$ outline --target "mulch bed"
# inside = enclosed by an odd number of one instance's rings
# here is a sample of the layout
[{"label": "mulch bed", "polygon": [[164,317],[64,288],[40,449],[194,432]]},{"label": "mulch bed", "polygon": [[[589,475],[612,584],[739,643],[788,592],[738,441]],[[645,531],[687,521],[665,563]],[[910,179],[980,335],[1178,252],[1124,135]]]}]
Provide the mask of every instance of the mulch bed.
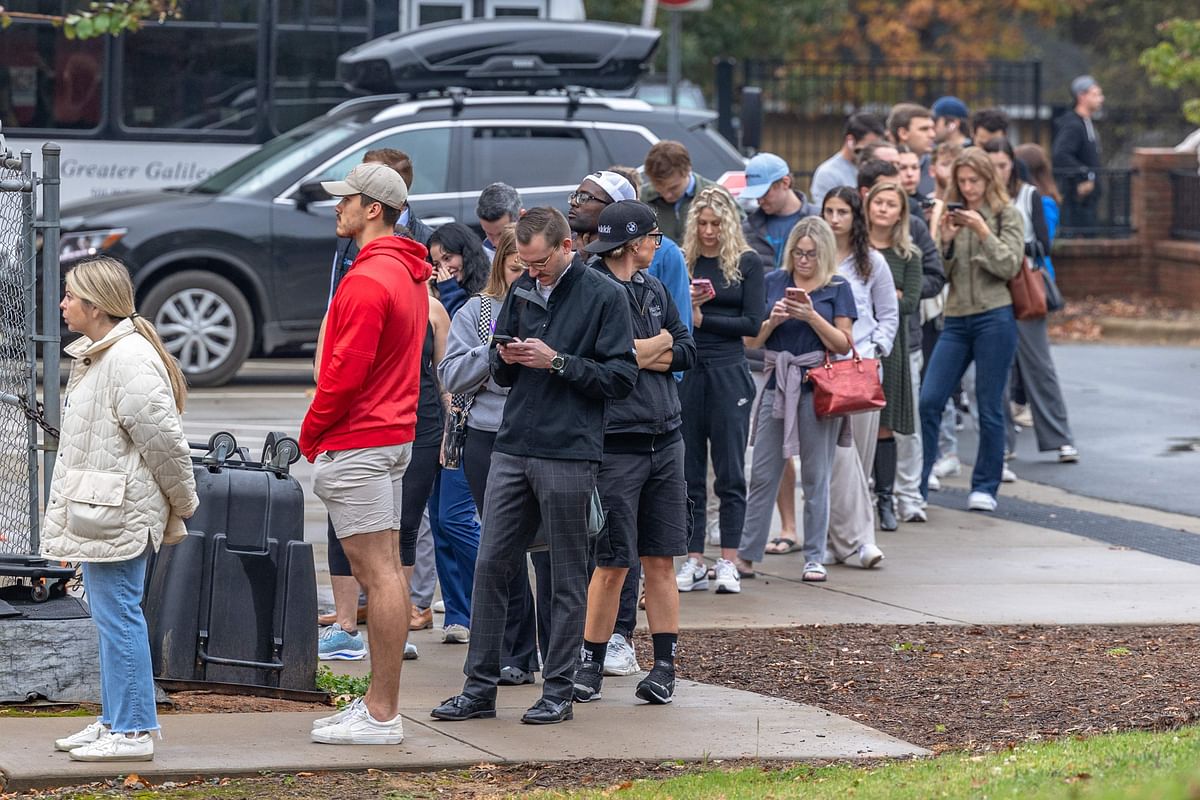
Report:
[{"label": "mulch bed", "polygon": [[1052,340],[1059,342],[1101,342],[1120,338],[1104,335],[1100,321],[1105,318],[1138,319],[1160,321],[1200,321],[1200,312],[1168,306],[1159,300],[1149,300],[1137,297],[1125,299],[1098,299],[1089,297],[1083,300],[1068,301],[1065,308],[1049,316],[1048,332]]},{"label": "mulch bed", "polygon": [[[937,752],[953,749],[981,751],[1044,738],[1098,734],[1111,731],[1169,729],[1200,719],[1200,626],[1111,627],[965,626],[839,626],[684,632],[677,667],[681,677],[815,705]],[[637,638],[638,651],[647,654],[652,646],[647,636]]]}]

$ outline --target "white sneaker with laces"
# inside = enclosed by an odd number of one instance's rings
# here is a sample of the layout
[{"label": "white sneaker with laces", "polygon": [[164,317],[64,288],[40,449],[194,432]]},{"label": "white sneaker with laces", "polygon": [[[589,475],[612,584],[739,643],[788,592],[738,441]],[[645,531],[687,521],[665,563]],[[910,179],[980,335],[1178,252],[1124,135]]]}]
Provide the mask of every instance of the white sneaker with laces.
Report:
[{"label": "white sneaker with laces", "polygon": [[740,578],[736,564],[726,559],[718,559],[714,565],[716,589],[716,593],[740,593]]},{"label": "white sneaker with laces", "polygon": [[955,454],[951,453],[940,458],[935,462],[932,473],[935,477],[942,478],[956,476],[961,473],[962,467],[959,457]]},{"label": "white sneaker with laces", "polygon": [[967,508],[972,511],[993,512],[997,506],[997,501],[995,497],[985,492],[974,491],[969,494]]},{"label": "white sneaker with laces", "polygon": [[348,718],[354,711],[356,707],[363,704],[363,698],[359,697],[354,699],[344,708],[335,714],[317,719],[312,722],[312,730],[331,725],[338,724]]},{"label": "white sneaker with laces", "polygon": [[708,589],[707,569],[702,561],[690,557],[680,567],[676,576],[678,592],[702,591]]},{"label": "white sneaker with laces", "polygon": [[633,644],[626,639],[623,635],[614,633],[609,640],[603,667],[603,674],[607,676],[626,676],[638,674],[641,670],[636,658],[636,654]]},{"label": "white sneaker with laces", "polygon": [[90,762],[125,761],[153,761],[154,747],[151,736],[147,733],[131,737],[121,733],[113,733],[111,731],[92,742],[68,751],[71,760]]},{"label": "white sneaker with laces", "polygon": [[398,714],[391,720],[381,722],[372,718],[363,702],[348,708],[349,713],[336,723],[312,729],[311,740],[318,743],[356,745],[395,745],[403,742],[402,716]]},{"label": "white sneaker with laces", "polygon": [[462,644],[470,643],[470,632],[468,628],[460,624],[452,624],[443,628],[442,637],[443,643]]},{"label": "white sneaker with laces", "polygon": [[1014,483],[1018,479],[1015,473],[1006,463],[1002,469],[1001,482],[1006,483]]},{"label": "white sneaker with laces", "polygon": [[109,728],[98,719],[79,731],[67,737],[55,740],[55,750],[67,752],[84,745],[91,744],[109,732]]},{"label": "white sneaker with laces", "polygon": [[875,544],[864,544],[859,549],[858,554],[859,566],[864,569],[871,569],[875,567],[884,559],[884,555],[880,549]]}]

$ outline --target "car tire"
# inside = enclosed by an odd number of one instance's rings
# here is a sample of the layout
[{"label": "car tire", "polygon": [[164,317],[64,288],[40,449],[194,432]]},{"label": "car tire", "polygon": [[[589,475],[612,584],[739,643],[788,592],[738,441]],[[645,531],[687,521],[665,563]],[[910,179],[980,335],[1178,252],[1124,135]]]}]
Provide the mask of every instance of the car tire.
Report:
[{"label": "car tire", "polygon": [[170,275],[153,285],[145,295],[142,304],[142,314],[153,322],[169,352],[178,359],[190,385],[200,387],[220,386],[232,379],[250,354],[254,339],[254,315],[243,293],[230,280],[211,272],[189,270]]}]

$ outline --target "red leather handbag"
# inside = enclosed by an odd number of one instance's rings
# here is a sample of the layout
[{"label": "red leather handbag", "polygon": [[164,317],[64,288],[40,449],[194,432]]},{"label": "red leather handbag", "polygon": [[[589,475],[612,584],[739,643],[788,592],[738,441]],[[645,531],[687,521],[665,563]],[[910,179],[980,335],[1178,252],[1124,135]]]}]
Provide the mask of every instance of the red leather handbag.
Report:
[{"label": "red leather handbag", "polygon": [[852,358],[832,362],[827,349],[824,365],[809,370],[807,376],[813,385],[813,398],[815,414],[819,417],[830,417],[845,416],[884,408],[886,401],[879,375],[879,360],[871,358],[864,359],[858,354],[851,341]]},{"label": "red leather handbag", "polygon": [[1012,298],[1013,313],[1017,320],[1041,319],[1047,315],[1048,309],[1045,280],[1039,272],[1032,269],[1030,257],[1024,255],[1019,273],[1009,281],[1008,285]]}]

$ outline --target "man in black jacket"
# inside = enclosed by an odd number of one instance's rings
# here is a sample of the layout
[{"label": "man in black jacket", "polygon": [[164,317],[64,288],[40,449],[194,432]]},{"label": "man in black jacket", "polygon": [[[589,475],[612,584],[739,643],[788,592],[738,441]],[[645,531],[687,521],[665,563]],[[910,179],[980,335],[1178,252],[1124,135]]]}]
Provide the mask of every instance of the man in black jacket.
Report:
[{"label": "man in black jacket", "polygon": [[1064,201],[1062,223],[1065,228],[1095,228],[1097,224],[1097,203],[1099,195],[1096,179],[1101,163],[1101,147],[1091,118],[1102,108],[1105,99],[1100,86],[1091,76],[1085,75],[1076,78],[1070,85],[1075,104],[1073,110],[1065,113],[1057,120],[1053,146],[1052,161],[1056,172],[1062,173],[1060,185]]},{"label": "man in black jacket", "polygon": [[589,553],[587,518],[602,453],[606,401],[624,399],[633,389],[638,373],[628,303],[620,286],[572,255],[572,240],[566,219],[553,207],[530,209],[516,225],[517,251],[528,272],[514,282],[497,318],[490,360],[493,380],[511,389],[495,441],[484,507],[483,537],[477,558],[472,607],[472,627],[463,692],[432,710],[432,717],[448,721],[494,716],[510,583],[539,527],[543,530],[550,554],[553,624],[543,666],[543,696],[521,719],[529,724],[550,724],[572,719],[573,673],[584,631]]},{"label": "man in black jacket", "polygon": [[610,403],[606,417],[603,459],[597,481],[601,499],[608,513],[607,525],[595,545],[596,565],[589,588],[583,647],[574,680],[574,700],[581,703],[599,699],[609,639],[613,633],[626,574],[640,560],[646,584],[646,607],[654,648],[654,667],[635,689],[638,697],[656,705],[672,702],[675,683],[674,657],[678,634],[679,601],[672,558],[687,554],[689,512],[683,467],[684,445],[680,431],[681,410],[674,373],[691,368],[696,358],[696,346],[671,297],[661,282],[643,271],[651,264],[661,236],[654,210],[634,199],[610,204],[599,215],[596,236],[584,249],[602,257],[591,262],[594,269],[611,279],[627,297],[632,318],[634,342],[639,369],[633,392],[627,398]]}]

